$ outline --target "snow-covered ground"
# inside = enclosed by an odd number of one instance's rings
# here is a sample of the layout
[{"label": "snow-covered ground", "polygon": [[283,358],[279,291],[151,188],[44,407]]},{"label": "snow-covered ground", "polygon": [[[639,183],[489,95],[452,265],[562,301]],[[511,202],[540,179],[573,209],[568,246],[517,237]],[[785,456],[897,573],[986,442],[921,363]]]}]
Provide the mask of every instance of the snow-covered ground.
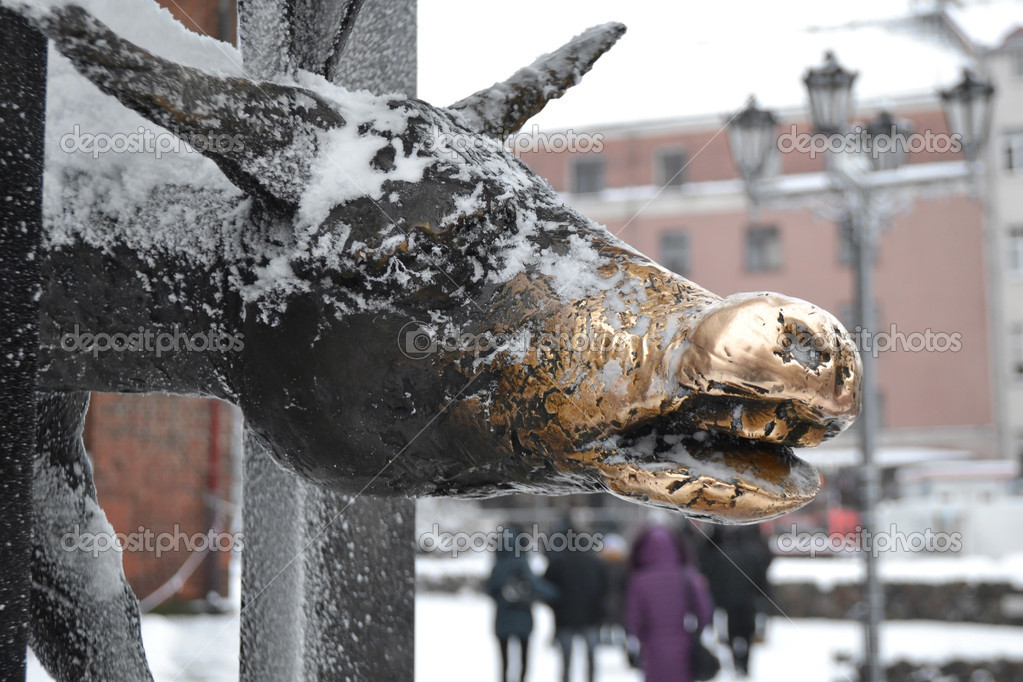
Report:
[{"label": "snow-covered ground", "polygon": [[[479,682],[498,678],[498,648],[492,635],[493,605],[487,597],[471,593],[452,595],[426,593],[416,598],[416,682]],[[146,616],[143,620],[143,636],[157,682],[223,682],[237,680],[238,629],[235,616]],[[839,682],[850,679],[847,666],[839,661],[860,650],[861,630],[855,622],[774,618],[768,624],[766,642],[754,651],[750,681],[755,682]],[[979,660],[1023,657],[1023,628],[914,621],[885,623],[882,632],[884,657],[887,661],[904,660],[938,662],[956,658]],[[531,649],[529,680],[558,680],[560,666],[555,648],[551,646],[553,623],[549,609],[537,606]],[[598,650],[599,682],[641,682],[641,675],[630,669],[620,648],[603,646]],[[31,662],[28,681],[43,682],[49,679],[36,661]],[[729,682],[734,679],[726,665],[717,682]],[[581,658],[576,666],[581,681]]]},{"label": "snow-covered ground", "polygon": [[[493,633],[494,603],[484,595],[465,590],[457,594],[422,592],[416,597],[416,682],[477,682],[498,678],[498,648]],[[162,616],[149,614],[143,617],[143,638],[156,682],[224,682],[238,680],[238,621],[236,615]],[[839,682],[850,680],[848,660],[861,649],[862,629],[855,621],[791,620],[781,617],[769,621],[766,642],[754,650],[750,680],[754,682]],[[882,631],[882,652],[886,662],[907,661],[938,663],[955,659],[979,661],[1023,657],[1023,627],[919,621],[885,622]],[[887,579],[911,582],[991,581],[1018,584],[1023,574],[1023,556],[998,559],[975,557],[942,558],[887,558],[881,563]],[[774,582],[814,582],[827,586],[858,580],[861,560],[782,558],[772,563],[771,578]],[[552,645],[553,619],[547,606],[534,607],[535,627],[531,643],[529,680],[539,681],[560,679],[559,656]],[[485,579],[492,565],[492,555],[468,552],[456,559],[420,557],[417,561],[417,575],[428,580],[456,576],[473,580]],[[641,675],[630,668],[620,647],[602,646],[598,651],[599,682],[641,682]],[[29,667],[28,682],[44,682],[50,679],[33,658]],[[734,679],[727,664],[717,682],[729,682]],[[543,557],[533,553],[534,570],[543,570]],[[576,669],[581,676],[582,652],[577,651]]]},{"label": "snow-covered ground", "polygon": [[[879,562],[880,576],[885,582],[899,584],[942,584],[962,582],[969,584],[1006,584],[1023,589],[1023,554],[1014,554],[1000,558],[973,556],[945,556],[925,557],[884,555]],[[787,583],[813,583],[826,590],[836,585],[862,582],[865,568],[864,561],[858,556],[819,559],[795,558],[780,558],[771,563],[769,578],[772,584]]]},{"label": "snow-covered ground", "polygon": [[[218,615],[174,616],[170,617],[148,614],[142,619],[142,633],[148,660],[155,678],[159,682],[225,682],[238,680],[239,631],[237,618],[234,614]],[[30,651],[27,682],[50,682],[50,678]]]},{"label": "snow-covered ground", "polygon": [[[906,584],[982,583],[1011,585],[1023,589],[1023,553],[999,558],[976,556],[944,556],[928,557],[883,555],[879,563],[882,579],[889,583]],[[857,583],[863,579],[864,561],[858,556],[810,559],[800,557],[780,557],[772,562],[769,573],[771,584],[813,583],[826,590],[838,585]],[[455,559],[421,557],[416,564],[417,575],[429,581],[456,577],[466,580],[484,581],[492,566],[493,557],[482,553],[466,553]],[[534,570],[541,570],[543,558],[535,552],[530,558],[534,563]]]},{"label": "snow-covered ground", "polygon": [[[450,595],[427,594],[417,598],[416,682],[472,682],[498,678],[497,645],[490,632],[494,608],[486,597],[472,594]],[[851,621],[803,620],[790,621],[775,617],[768,624],[766,642],[753,650],[750,682],[838,682],[851,679],[847,667],[839,659],[847,659],[861,648],[862,628]],[[916,621],[886,623],[882,631],[885,660],[941,661],[956,657],[971,660],[1023,657],[1023,628]],[[550,644],[553,624],[549,609],[537,607],[532,647],[530,680],[557,680],[560,668],[555,649]],[[629,669],[622,651],[615,647],[600,647],[598,682],[641,682],[641,675]],[[727,663],[716,682],[728,682],[735,679]]]}]

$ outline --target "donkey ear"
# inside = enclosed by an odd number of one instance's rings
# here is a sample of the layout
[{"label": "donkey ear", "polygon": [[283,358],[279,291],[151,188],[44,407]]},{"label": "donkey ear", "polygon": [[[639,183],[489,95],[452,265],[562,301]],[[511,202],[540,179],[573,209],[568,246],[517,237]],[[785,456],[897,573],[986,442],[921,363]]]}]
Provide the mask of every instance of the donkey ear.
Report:
[{"label": "donkey ear", "polygon": [[461,113],[464,121],[475,131],[496,138],[503,138],[518,130],[532,117],[541,111],[549,100],[560,97],[569,88],[576,84],[601,56],[624,34],[626,27],[619,23],[609,23],[588,29],[554,52],[539,57],[533,64],[518,71],[507,80],[480,91],[448,107]]},{"label": "donkey ear", "polygon": [[316,150],[320,132],[346,125],[339,111],[313,92],[304,89],[234,77],[219,77],[163,59],[120,37],[80,7],[64,5],[35,20],[38,27],[75,66],[79,72],[105,92],[154,123],[167,128],[217,164],[231,182],[250,195],[255,195],[285,210],[293,210],[310,178],[309,153]]}]

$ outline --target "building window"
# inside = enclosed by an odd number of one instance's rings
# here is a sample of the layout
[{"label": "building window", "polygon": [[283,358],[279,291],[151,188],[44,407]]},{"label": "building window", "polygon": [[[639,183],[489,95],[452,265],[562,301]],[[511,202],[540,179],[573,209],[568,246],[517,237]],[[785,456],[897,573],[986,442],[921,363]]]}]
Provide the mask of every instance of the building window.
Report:
[{"label": "building window", "polygon": [[660,239],[660,262],[666,268],[682,276],[688,276],[690,265],[690,254],[689,233],[683,230],[677,230],[669,232],[662,233]]},{"label": "building window", "polygon": [[1004,150],[1005,168],[1011,174],[1023,174],[1023,132],[1018,132],[1005,135],[1003,148]]},{"label": "building window", "polygon": [[779,229],[775,226],[752,226],[747,229],[745,255],[746,270],[754,272],[777,270],[781,268],[783,264],[781,239]]},{"label": "building window", "polygon": [[1018,226],[1010,229],[1008,237],[1008,270],[1010,275],[1023,277],[1023,226]]},{"label": "building window", "polygon": [[659,186],[667,188],[678,188],[684,184],[686,175],[685,171],[689,156],[682,150],[660,150],[656,156],[656,166],[655,179]]},{"label": "building window", "polygon": [[1011,366],[1010,371],[1013,378],[1017,380],[1023,380],[1023,324],[1017,323],[1011,327],[1010,336],[1010,360]]},{"label": "building window", "polygon": [[577,195],[598,193],[605,188],[605,164],[602,158],[591,158],[589,159],[576,159],[572,161],[571,170],[572,183],[571,188],[572,193]]}]

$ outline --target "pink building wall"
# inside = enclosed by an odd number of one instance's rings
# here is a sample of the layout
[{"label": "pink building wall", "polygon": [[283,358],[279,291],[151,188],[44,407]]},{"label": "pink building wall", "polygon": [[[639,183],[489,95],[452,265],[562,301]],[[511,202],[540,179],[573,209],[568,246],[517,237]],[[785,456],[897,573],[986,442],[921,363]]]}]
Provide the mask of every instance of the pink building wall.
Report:
[{"label": "pink building wall", "polygon": [[[735,179],[738,175],[732,162],[727,133],[721,125],[702,130],[662,133],[588,130],[575,132],[601,136],[602,149],[599,154],[607,160],[607,186],[613,188],[655,184],[655,160],[658,150],[683,149],[690,155],[691,161],[685,170],[688,183]],[[523,152],[520,157],[559,191],[567,191],[569,187],[569,162],[587,154],[569,152],[555,153],[539,150]],[[940,110],[922,109],[914,111],[900,111],[895,118],[909,120],[917,132],[929,131],[936,136],[949,133],[944,115]],[[780,155],[782,174],[819,172],[825,169],[824,158],[819,155],[796,151]],[[962,160],[962,153],[922,151],[908,155],[907,162],[911,164]],[[796,135],[812,133],[812,127],[807,121],[786,121],[778,125],[778,134],[790,134],[794,123]],[[864,122],[854,121],[853,126]]]}]

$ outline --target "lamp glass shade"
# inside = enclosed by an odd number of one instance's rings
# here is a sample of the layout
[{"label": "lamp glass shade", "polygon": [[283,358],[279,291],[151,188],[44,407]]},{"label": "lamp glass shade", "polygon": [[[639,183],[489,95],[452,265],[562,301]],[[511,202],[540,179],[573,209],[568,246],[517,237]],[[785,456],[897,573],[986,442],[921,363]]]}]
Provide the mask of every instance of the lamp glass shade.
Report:
[{"label": "lamp glass shade", "polygon": [[728,120],[727,128],[733,161],[745,181],[753,182],[762,177],[772,158],[777,152],[777,120],[773,113],[757,106],[755,99],[751,97],[745,108]]},{"label": "lamp glass shade", "polygon": [[853,106],[852,88],[858,74],[845,69],[840,65],[832,52],[827,51],[823,65],[817,68],[808,70],[803,79],[808,93],[812,121],[817,132],[826,135],[841,134],[848,129]]},{"label": "lamp glass shade", "polygon": [[979,152],[985,145],[990,131],[992,111],[992,101],[995,89],[991,83],[978,77],[968,69],[964,69],[962,80],[951,88],[939,91],[945,112],[950,132],[955,135],[959,135],[964,154],[969,161],[977,160]]}]

